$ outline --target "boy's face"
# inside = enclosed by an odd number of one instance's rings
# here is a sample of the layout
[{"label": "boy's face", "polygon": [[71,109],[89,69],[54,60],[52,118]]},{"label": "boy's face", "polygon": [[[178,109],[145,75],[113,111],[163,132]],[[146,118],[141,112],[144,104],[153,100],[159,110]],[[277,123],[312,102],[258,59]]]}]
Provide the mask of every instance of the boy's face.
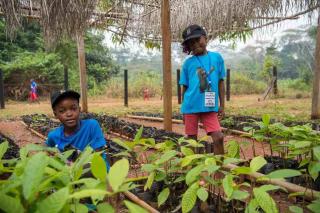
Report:
[{"label": "boy's face", "polygon": [[65,127],[72,128],[77,126],[79,120],[80,110],[79,102],[75,99],[71,98],[66,98],[57,103],[56,106],[54,108],[54,114],[60,121]]},{"label": "boy's face", "polygon": [[200,36],[202,37],[191,39],[189,40],[187,44],[189,47],[193,55],[201,55],[205,54],[206,50],[207,42],[207,38],[204,36]]}]

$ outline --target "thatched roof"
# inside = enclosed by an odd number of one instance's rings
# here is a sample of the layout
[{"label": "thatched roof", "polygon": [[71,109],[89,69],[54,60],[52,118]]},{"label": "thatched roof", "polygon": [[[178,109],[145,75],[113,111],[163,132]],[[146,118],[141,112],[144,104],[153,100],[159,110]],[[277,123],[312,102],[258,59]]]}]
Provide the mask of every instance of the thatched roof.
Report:
[{"label": "thatched roof", "polygon": [[[0,0],[0,12],[5,16],[8,27],[8,33],[11,35],[18,29],[22,15],[30,18],[39,17],[44,28],[44,35],[48,42],[52,42],[64,35],[73,36],[82,31],[86,28],[95,25],[95,26],[109,30],[122,36],[130,36],[149,40],[157,40],[161,39],[161,0],[112,0],[108,1],[96,0]],[[259,28],[270,24],[274,24],[286,19],[295,18],[299,15],[313,11],[320,6],[320,0],[170,0],[171,12],[171,20],[172,38],[177,41],[181,36],[182,31],[188,24],[197,23],[205,27],[212,38],[227,32],[239,32]]]}]

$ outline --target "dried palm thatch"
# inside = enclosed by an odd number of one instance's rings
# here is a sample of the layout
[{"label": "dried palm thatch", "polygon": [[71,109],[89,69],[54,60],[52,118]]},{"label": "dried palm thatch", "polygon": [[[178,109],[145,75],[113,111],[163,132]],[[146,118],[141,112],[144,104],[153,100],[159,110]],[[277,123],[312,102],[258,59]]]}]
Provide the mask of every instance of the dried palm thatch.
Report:
[{"label": "dried palm thatch", "polygon": [[92,16],[93,12],[97,5],[98,0],[0,0],[0,8],[6,20],[8,35],[12,37],[14,33],[20,26],[22,16],[29,18],[35,18],[39,19],[43,27],[44,37],[48,45],[58,40],[64,36],[74,36],[86,29]]},{"label": "dried palm thatch", "polygon": [[[320,0],[170,0],[171,12],[171,22],[172,36],[173,40],[179,40],[182,32],[185,27],[193,23],[198,23],[206,28],[211,38],[214,38],[226,32],[238,32],[255,29],[259,28],[266,25],[277,23],[285,19],[292,18],[296,18],[297,16],[314,10],[320,6]],[[130,21],[129,19],[127,30],[138,37],[154,39],[158,38],[161,33],[161,19],[160,0],[144,0],[138,1],[126,0],[125,3],[129,6],[133,3],[133,8],[131,5]]]},{"label": "dried palm thatch", "polygon": [[[44,32],[44,36],[48,43],[52,43],[64,35],[73,36],[90,26],[98,26],[121,35],[121,39],[125,36],[130,36],[148,40],[161,40],[161,0],[0,0],[0,12],[3,13],[7,23],[8,34],[12,35],[15,30],[20,27],[21,15],[28,16],[38,16],[43,26]],[[205,27],[211,39],[227,32],[241,32],[259,28],[267,25],[274,24],[289,18],[295,18],[299,15],[313,11],[320,6],[320,0],[170,0],[172,39],[178,41],[184,28],[190,24],[197,23]]]}]

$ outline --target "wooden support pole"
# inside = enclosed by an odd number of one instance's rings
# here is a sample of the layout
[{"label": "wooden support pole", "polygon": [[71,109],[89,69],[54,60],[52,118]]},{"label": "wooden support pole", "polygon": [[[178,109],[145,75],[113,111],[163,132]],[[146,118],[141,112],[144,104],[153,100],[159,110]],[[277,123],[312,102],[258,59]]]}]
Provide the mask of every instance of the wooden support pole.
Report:
[{"label": "wooden support pole", "polygon": [[128,107],[128,71],[126,68],[124,71],[124,106]]},{"label": "wooden support pole", "polygon": [[4,109],[5,107],[5,103],[4,90],[4,86],[3,73],[1,69],[0,70],[0,105],[1,109]]},{"label": "wooden support pole", "polygon": [[230,101],[230,93],[231,95],[230,86],[230,69],[227,69],[226,85],[226,100],[229,101]]},{"label": "wooden support pole", "polygon": [[273,76],[274,80],[273,91],[274,95],[278,95],[277,79],[277,67],[275,66],[273,66]]},{"label": "wooden support pole", "polygon": [[312,102],[312,106],[311,119],[319,119],[320,117],[320,15],[318,15],[318,22],[317,31],[316,42],[315,57],[314,76],[313,87]]},{"label": "wooden support pole", "polygon": [[170,15],[170,4],[169,0],[162,0],[161,7],[161,21],[162,37],[162,41],[163,75],[163,89],[164,123],[164,129],[168,131],[172,131],[172,84],[171,61],[171,38]]},{"label": "wooden support pole", "polygon": [[83,113],[84,112],[88,112],[87,93],[87,77],[86,70],[85,53],[83,33],[79,33],[77,36],[77,41],[78,59],[79,63],[80,79],[81,100],[81,105]]},{"label": "wooden support pole", "polygon": [[180,69],[177,69],[177,90],[178,104],[181,104],[181,88],[179,83],[180,79]]},{"label": "wooden support pole", "polygon": [[68,90],[69,88],[68,72],[68,66],[66,65],[64,65],[64,90]]}]

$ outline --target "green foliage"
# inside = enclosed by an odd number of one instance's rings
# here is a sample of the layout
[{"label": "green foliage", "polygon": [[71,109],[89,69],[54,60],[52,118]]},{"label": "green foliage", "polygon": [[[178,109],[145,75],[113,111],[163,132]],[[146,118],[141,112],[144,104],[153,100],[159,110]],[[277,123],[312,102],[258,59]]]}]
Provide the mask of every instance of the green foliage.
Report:
[{"label": "green foliage", "polygon": [[158,196],[158,206],[161,206],[164,202],[165,204],[165,202],[168,198],[170,194],[170,192],[169,188],[164,188],[160,193]]},{"label": "green foliage", "polygon": [[267,87],[266,83],[255,79],[250,78],[247,74],[238,72],[234,72],[232,73],[231,82],[231,93],[235,95],[246,94],[262,94],[265,90]]},{"label": "green foliage", "polygon": [[[117,193],[130,190],[135,186],[125,180],[129,169],[129,164],[127,159],[123,159],[115,163],[110,169],[110,173],[108,175],[101,164],[101,157],[90,148],[81,153],[77,160],[71,165],[67,163],[66,158],[67,153],[60,153],[55,149],[39,146],[31,145],[20,149],[20,158],[9,163],[4,164],[2,159],[1,164],[0,171],[10,173],[10,178],[0,181],[0,209],[6,212],[69,212],[77,210],[77,212],[87,212],[88,210],[84,205],[79,203],[80,199],[87,198],[91,198],[94,205],[104,201],[104,197],[113,195]],[[99,179],[89,178],[82,177],[88,170],[83,167],[91,162],[91,170]],[[112,207],[106,203],[97,205],[100,212],[106,210],[112,210]],[[6,152],[6,143],[0,144],[0,150]],[[97,171],[100,166],[101,172]],[[111,187],[113,191],[108,191]],[[106,176],[109,182],[106,182]]]},{"label": "green foliage", "polygon": [[[15,40],[11,41],[6,38],[4,27],[4,21],[0,18],[0,68],[4,69],[5,77],[5,82],[20,85],[21,83],[28,85],[31,78],[35,79],[40,86],[41,91],[41,84],[57,85],[51,88],[62,88],[63,82],[63,76],[64,68],[68,68],[70,89],[79,89],[79,78],[77,49],[75,42],[67,39],[63,39],[57,44],[55,48],[45,51],[41,28],[38,22],[23,21],[24,30],[19,31]],[[87,31],[85,37],[85,46],[89,94],[100,94],[104,92],[104,84],[113,76],[117,75],[120,67],[116,65],[112,59],[108,49],[103,44],[104,37],[102,32],[96,31]]]},{"label": "green foliage", "polygon": [[189,212],[192,209],[196,202],[197,196],[197,192],[199,188],[199,184],[197,183],[193,183],[195,184],[191,185],[183,195],[182,198],[182,212],[185,213]]}]

